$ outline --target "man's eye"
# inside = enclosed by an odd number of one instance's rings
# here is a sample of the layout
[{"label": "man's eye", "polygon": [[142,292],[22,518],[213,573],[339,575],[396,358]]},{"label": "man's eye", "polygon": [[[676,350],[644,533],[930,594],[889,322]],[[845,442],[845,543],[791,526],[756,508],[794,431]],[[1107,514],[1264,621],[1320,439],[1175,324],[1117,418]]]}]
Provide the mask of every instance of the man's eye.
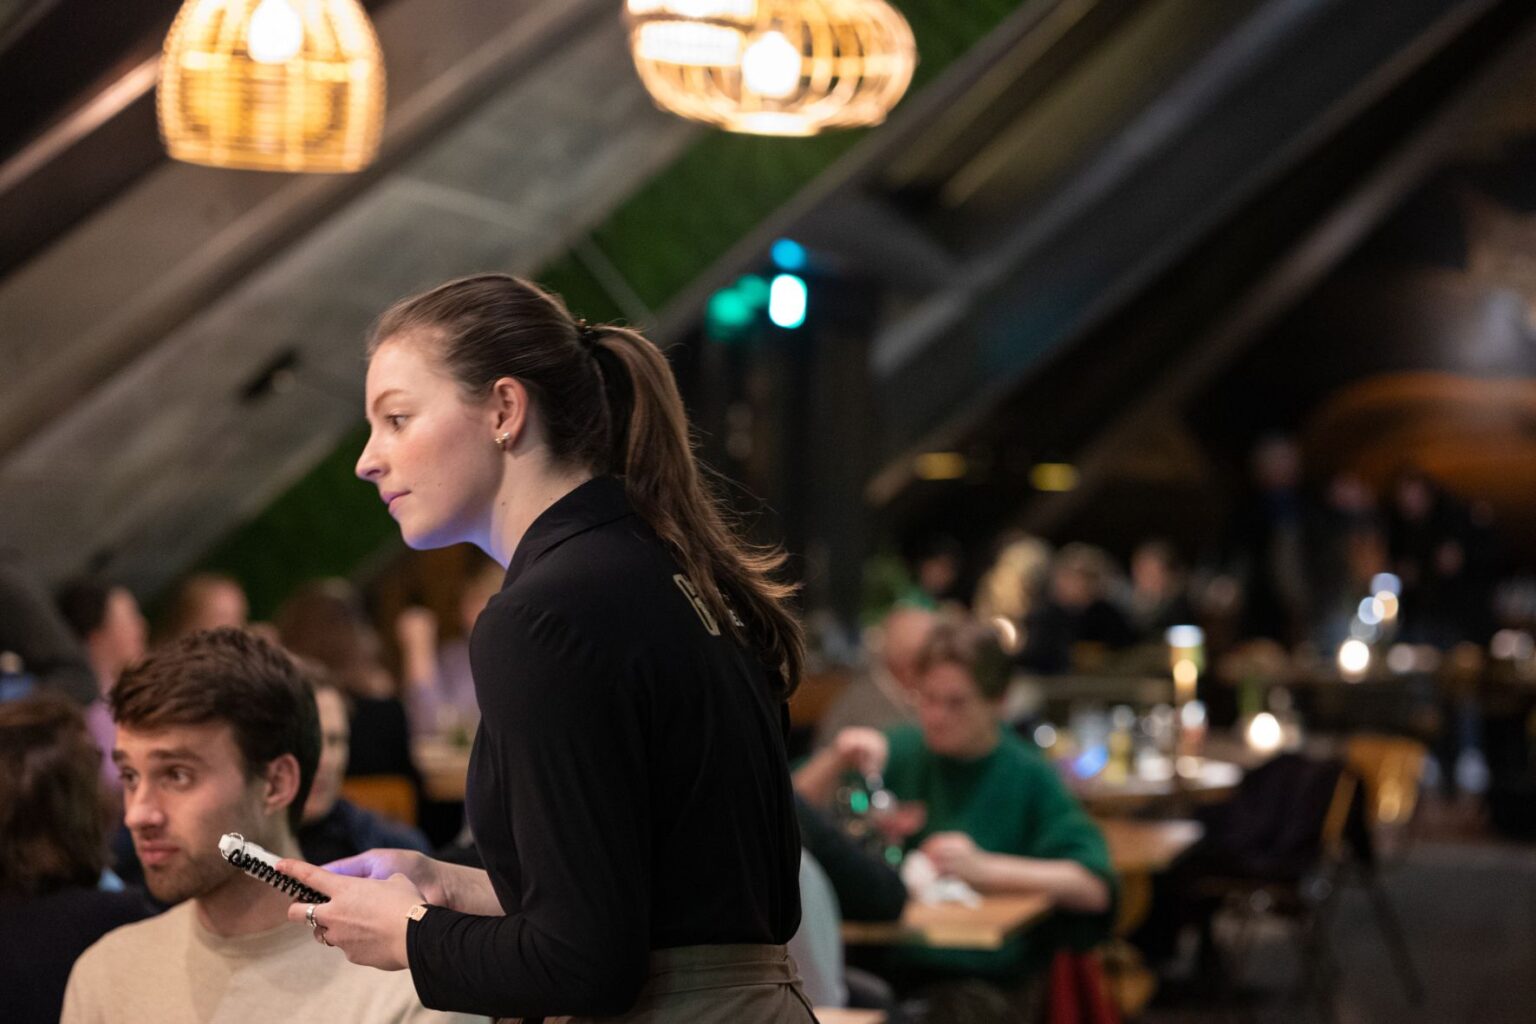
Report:
[{"label": "man's eye", "polygon": [[169,781],[176,785],[186,785],[192,781],[192,776],[191,772],[183,768],[172,768],[167,773],[167,777]]}]

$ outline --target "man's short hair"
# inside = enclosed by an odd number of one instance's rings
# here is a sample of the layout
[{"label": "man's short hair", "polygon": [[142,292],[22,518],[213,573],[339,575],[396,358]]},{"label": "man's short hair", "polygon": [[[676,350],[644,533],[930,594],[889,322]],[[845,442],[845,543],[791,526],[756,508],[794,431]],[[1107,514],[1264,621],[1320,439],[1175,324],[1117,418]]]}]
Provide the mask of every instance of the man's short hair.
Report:
[{"label": "man's short hair", "polygon": [[289,825],[296,830],[317,769],[321,745],[320,725],[310,679],[291,656],[275,645],[245,631],[228,627],[197,632],[156,650],[145,661],[126,671],[110,694],[112,713],[117,725],[140,731],[218,723],[229,724],[242,757],[247,778],[252,778],[280,755],[293,754],[299,765],[299,788],[288,810]]},{"label": "man's short hair", "polygon": [[937,623],[930,632],[917,657],[918,672],[924,673],[941,664],[954,664],[972,676],[980,693],[985,699],[993,701],[1003,698],[1011,678],[1012,665],[995,632],[987,625],[968,620],[945,619]]}]

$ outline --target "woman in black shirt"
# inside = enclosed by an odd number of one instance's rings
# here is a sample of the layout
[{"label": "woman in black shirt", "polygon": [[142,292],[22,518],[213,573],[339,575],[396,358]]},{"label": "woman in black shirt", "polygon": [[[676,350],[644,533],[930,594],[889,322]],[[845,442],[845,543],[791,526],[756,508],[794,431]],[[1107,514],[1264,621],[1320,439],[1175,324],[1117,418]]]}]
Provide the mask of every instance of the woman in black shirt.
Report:
[{"label": "woman in black shirt", "polygon": [[575,322],[557,299],[514,277],[483,275],[446,284],[386,311],[371,336],[367,396],[372,433],[357,472],[375,485],[413,548],[472,541],[508,568],[504,585],[475,624],[469,651],[482,720],[471,759],[467,811],[485,872],[394,851],[374,851],[321,871],[302,864],[284,865],[332,900],[290,911],[355,961],[389,969],[409,968],[425,1006],[504,1017],[570,1016],[742,1023],[812,1019],[783,946],[799,925],[798,838],[784,751],[785,699],[799,675],[804,645],[785,603],[792,589],[772,578],[784,555],[746,545],[728,526],[700,481],[672,371],[657,348],[634,331]]}]

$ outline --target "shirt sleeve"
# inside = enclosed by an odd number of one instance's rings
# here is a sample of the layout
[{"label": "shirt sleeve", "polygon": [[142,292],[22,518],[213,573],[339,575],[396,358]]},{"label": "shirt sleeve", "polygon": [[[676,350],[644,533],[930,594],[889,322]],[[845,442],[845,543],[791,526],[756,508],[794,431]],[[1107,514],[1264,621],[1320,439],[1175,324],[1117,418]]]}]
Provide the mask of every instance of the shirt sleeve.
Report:
[{"label": "shirt sleeve", "polygon": [[797,796],[795,804],[803,844],[830,881],[844,919],[860,921],[891,921],[900,917],[906,904],[907,891],[898,873],[888,865],[860,849],[831,822]]},{"label": "shirt sleeve", "polygon": [[[474,916],[436,907],[408,926],[408,960],[419,997],[426,1007],[506,1017],[614,1015],[630,1009],[646,977],[650,944],[651,842],[649,778],[643,696],[633,673],[621,670],[606,646],[579,635],[554,612],[514,607],[498,609],[499,621],[488,652],[505,673],[480,685],[493,691],[483,718],[504,793],[498,804],[511,812],[522,905],[504,917]],[[487,867],[494,872],[495,851],[485,850]]]},{"label": "shirt sleeve", "polygon": [[1111,892],[1110,908],[1101,914],[1060,913],[1062,936],[1076,948],[1087,948],[1110,937],[1118,895],[1117,879],[1102,831],[1049,765],[1039,761],[1033,772],[1032,843],[1027,855],[1041,859],[1074,861],[1105,881]]},{"label": "shirt sleeve", "polygon": [[64,994],[59,1024],[104,1024],[105,1019],[99,1000],[94,997],[99,989],[94,989],[87,977],[91,970],[91,954],[89,951],[78,959],[70,974]]}]

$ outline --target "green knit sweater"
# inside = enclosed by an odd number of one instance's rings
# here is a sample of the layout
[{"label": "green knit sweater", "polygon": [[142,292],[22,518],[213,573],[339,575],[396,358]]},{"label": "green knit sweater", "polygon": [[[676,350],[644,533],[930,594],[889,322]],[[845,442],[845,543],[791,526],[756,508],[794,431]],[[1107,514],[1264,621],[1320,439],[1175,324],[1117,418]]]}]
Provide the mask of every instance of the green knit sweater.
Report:
[{"label": "green knit sweater", "polygon": [[[1042,756],[1010,730],[1003,729],[996,749],[976,760],[963,761],[937,755],[925,747],[919,728],[904,724],[887,731],[891,753],[884,781],[899,799],[924,801],[928,812],[925,827],[908,841],[909,850],[937,832],[963,832],[985,851],[1035,858],[1074,860],[1115,887],[1115,878],[1106,844],[1099,829]],[[1005,983],[1019,982],[1044,967],[1059,944],[1084,949],[1108,938],[1113,917],[1112,911],[1094,915],[1059,913],[1018,935],[996,951],[934,950],[908,946],[891,951],[890,968],[915,974],[978,976]]]}]

